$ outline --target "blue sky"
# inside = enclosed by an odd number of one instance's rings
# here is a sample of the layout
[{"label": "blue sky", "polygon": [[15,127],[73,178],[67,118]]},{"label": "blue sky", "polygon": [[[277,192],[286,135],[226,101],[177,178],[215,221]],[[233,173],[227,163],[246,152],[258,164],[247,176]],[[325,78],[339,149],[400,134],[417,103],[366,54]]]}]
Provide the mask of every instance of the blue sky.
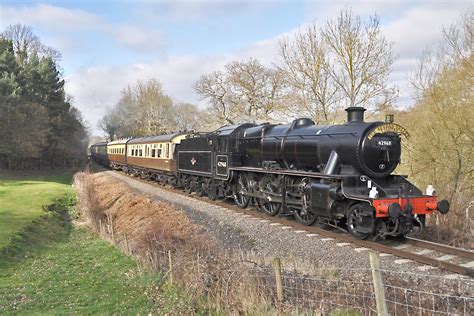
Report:
[{"label": "blue sky", "polygon": [[472,6],[470,1],[325,1],[241,0],[231,1],[209,0],[159,1],[18,1],[0,0],[0,30],[10,24],[19,23],[31,25],[45,43],[60,50],[64,54],[61,63],[66,81],[66,90],[74,99],[74,103],[82,112],[93,128],[108,106],[112,106],[119,99],[121,89],[139,80],[156,78],[161,81],[166,92],[176,99],[204,105],[193,90],[193,84],[202,74],[221,69],[228,61],[255,57],[268,65],[278,62],[277,43],[283,36],[289,36],[310,23],[322,24],[329,18],[334,18],[339,10],[347,6],[363,17],[377,13],[381,20],[382,29],[386,37],[394,43],[394,50],[398,57],[389,81],[400,88],[400,97],[397,102],[405,106],[410,104],[414,93],[409,84],[409,76],[423,50],[440,40],[442,26],[448,26],[465,11]]}]

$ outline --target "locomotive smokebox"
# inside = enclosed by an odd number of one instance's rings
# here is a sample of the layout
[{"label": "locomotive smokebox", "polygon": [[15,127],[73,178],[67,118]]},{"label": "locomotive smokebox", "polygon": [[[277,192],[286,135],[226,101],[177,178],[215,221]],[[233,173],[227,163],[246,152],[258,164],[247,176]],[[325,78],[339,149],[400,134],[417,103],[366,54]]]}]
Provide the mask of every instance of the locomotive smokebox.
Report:
[{"label": "locomotive smokebox", "polygon": [[365,108],[361,107],[349,107],[344,110],[347,112],[347,121],[348,123],[353,122],[363,122],[364,120],[364,113],[366,110]]}]

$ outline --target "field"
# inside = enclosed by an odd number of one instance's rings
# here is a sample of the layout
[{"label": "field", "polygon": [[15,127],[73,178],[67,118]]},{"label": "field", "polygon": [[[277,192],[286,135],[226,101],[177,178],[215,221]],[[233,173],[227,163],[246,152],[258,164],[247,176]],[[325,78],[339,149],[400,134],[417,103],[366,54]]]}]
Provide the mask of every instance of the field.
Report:
[{"label": "field", "polygon": [[11,177],[7,180],[1,180],[0,203],[0,314],[69,314],[73,313],[86,314],[147,314],[159,310],[164,312],[172,310],[173,306],[182,302],[178,289],[163,284],[159,274],[144,271],[134,259],[123,254],[116,248],[94,234],[85,226],[72,224],[70,213],[74,207],[74,197],[70,184],[70,174],[42,177],[34,177],[27,179]]},{"label": "field", "polygon": [[72,192],[71,181],[71,173],[66,172],[54,175],[42,175],[32,176],[16,175],[11,173],[5,174],[0,174],[0,248],[6,246],[11,238],[34,220],[43,214],[42,206],[50,204],[55,197]]}]

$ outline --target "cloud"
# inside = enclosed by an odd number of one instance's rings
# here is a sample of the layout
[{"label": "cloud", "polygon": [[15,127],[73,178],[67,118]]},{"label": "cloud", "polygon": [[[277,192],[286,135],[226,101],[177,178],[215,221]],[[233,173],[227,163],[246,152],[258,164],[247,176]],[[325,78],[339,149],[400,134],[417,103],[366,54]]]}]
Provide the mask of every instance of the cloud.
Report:
[{"label": "cloud", "polygon": [[119,45],[132,49],[139,52],[141,51],[154,52],[163,50],[166,46],[166,38],[164,33],[147,29],[133,25],[109,25],[107,24],[103,26],[104,31],[113,36],[113,37]]},{"label": "cloud", "polygon": [[95,15],[79,9],[68,9],[55,6],[41,4],[34,7],[25,6],[21,7],[13,6],[0,6],[0,20],[4,27],[9,24],[22,22],[38,26],[50,31],[86,29],[91,29],[102,23],[101,18]]},{"label": "cloud", "polygon": [[275,5],[275,1],[267,0],[256,1],[250,0],[181,0],[173,1],[170,0],[166,1],[162,1],[158,7],[154,2],[141,4],[134,7],[133,14],[150,19],[165,19],[169,21],[181,21],[190,22],[188,21],[199,22],[206,21],[212,18],[219,17],[242,14],[246,15],[256,13],[260,11],[267,6],[271,5]]},{"label": "cloud", "polygon": [[[166,40],[164,33],[147,28],[134,24],[127,24],[113,23],[99,16],[80,9],[73,9],[65,8],[49,5],[40,4],[35,6],[0,6],[0,27],[4,28],[10,24],[21,23],[27,24],[47,31],[55,33],[54,39],[61,44],[69,42],[65,38],[67,33],[73,31],[82,31],[99,32],[111,37],[118,45],[138,52],[143,51],[160,51],[165,48]],[[68,49],[67,45],[58,49]]]},{"label": "cloud", "polygon": [[230,56],[220,56],[216,57],[206,56],[176,56],[146,64],[132,64],[124,66],[92,67],[82,69],[77,72],[66,77],[66,92],[74,97],[74,105],[80,109],[86,120],[95,126],[97,122],[105,113],[107,107],[112,107],[120,99],[120,91],[130,85],[135,84],[138,80],[144,81],[155,78],[161,82],[166,93],[178,100],[194,103],[198,103],[199,98],[192,87],[202,74],[223,68],[226,62],[231,60]]},{"label": "cloud", "polygon": [[406,11],[396,20],[383,26],[383,30],[387,38],[391,41],[395,43],[395,49],[401,56],[408,57],[414,57],[419,56],[422,50],[438,42],[440,38],[443,27],[447,27],[459,17],[462,8],[453,4],[452,6],[442,10],[438,7],[430,6],[425,6],[413,8]]}]

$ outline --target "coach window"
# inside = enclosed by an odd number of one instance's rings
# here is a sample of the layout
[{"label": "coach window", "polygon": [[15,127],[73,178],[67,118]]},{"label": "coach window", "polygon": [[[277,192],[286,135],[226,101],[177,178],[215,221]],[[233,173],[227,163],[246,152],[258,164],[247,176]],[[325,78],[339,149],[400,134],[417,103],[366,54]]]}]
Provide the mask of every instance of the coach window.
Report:
[{"label": "coach window", "polygon": [[159,157],[160,158],[162,154],[162,149],[158,149],[157,157]]},{"label": "coach window", "polygon": [[166,144],[166,158],[169,158],[169,144]]},{"label": "coach window", "polygon": [[141,148],[139,151],[139,156],[142,157],[143,155],[143,151]]},{"label": "coach window", "polygon": [[156,153],[156,150],[154,149],[152,149],[151,153],[151,157],[154,158]]}]

